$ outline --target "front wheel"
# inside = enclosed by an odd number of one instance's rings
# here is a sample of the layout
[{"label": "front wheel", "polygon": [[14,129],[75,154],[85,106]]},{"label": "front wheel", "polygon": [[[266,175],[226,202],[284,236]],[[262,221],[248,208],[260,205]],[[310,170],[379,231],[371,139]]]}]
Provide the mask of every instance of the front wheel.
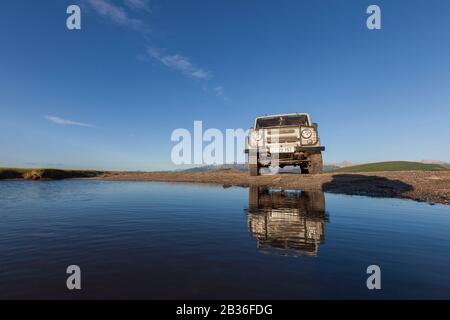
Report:
[{"label": "front wheel", "polygon": [[248,164],[248,171],[250,176],[258,176],[259,174],[259,165],[257,164]]},{"label": "front wheel", "polygon": [[309,163],[307,169],[309,174],[319,174],[323,172],[323,161],[321,153],[319,152],[320,153],[311,154],[309,157]]}]

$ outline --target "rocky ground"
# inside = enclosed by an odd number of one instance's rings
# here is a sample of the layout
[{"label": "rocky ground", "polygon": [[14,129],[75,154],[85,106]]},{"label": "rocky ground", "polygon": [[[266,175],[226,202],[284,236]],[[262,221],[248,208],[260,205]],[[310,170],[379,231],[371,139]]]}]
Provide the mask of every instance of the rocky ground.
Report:
[{"label": "rocky ground", "polygon": [[230,169],[204,172],[106,172],[92,179],[115,180],[149,181],[184,182],[218,184],[225,186],[261,186],[307,190],[323,190],[327,192],[340,193],[354,195],[365,195],[370,196],[403,198],[434,203],[450,204],[450,171],[413,171],[349,173],[326,173],[319,175],[304,175],[288,173],[251,177],[245,172]]}]

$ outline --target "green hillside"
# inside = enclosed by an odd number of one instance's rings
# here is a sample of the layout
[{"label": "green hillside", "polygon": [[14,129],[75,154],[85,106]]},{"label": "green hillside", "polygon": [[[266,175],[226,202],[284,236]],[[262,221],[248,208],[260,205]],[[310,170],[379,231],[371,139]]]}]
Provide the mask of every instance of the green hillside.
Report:
[{"label": "green hillside", "polygon": [[391,161],[387,162],[381,162],[365,164],[347,167],[337,169],[332,172],[365,172],[388,171],[442,171],[449,170],[448,167],[437,164],[428,164],[416,162],[400,161]]}]

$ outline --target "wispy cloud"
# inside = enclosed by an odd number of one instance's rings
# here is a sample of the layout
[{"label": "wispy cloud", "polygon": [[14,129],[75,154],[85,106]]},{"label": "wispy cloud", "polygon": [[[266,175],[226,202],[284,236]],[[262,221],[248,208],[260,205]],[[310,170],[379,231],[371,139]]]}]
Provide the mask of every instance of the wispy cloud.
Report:
[{"label": "wispy cloud", "polygon": [[218,86],[214,88],[214,92],[215,92],[217,96],[223,96],[224,94],[224,88],[222,86]]},{"label": "wispy cloud", "polygon": [[158,48],[148,47],[147,52],[151,57],[159,61],[164,65],[176,71],[180,72],[185,75],[189,76],[193,78],[206,80],[206,79],[210,78],[210,72],[196,67],[192,64],[188,58],[183,56],[179,54],[163,54]]},{"label": "wispy cloud", "polygon": [[78,126],[85,127],[89,127],[94,128],[95,126],[91,124],[84,123],[70,120],[61,118],[61,117],[46,115],[48,116],[44,116],[44,118],[53,123],[60,125]]},{"label": "wispy cloud", "polygon": [[229,99],[225,93],[225,91],[224,87],[220,86],[216,86],[213,90],[216,95],[217,96],[224,99],[226,101],[230,100]]},{"label": "wispy cloud", "polygon": [[[131,12],[128,8],[134,11],[140,11],[151,12],[150,4],[149,0],[122,0],[122,5],[115,4],[110,0],[84,0],[90,7],[100,15],[116,24],[128,27],[145,34],[150,30],[144,21],[133,17]],[[207,80],[212,77],[212,73],[208,70],[195,66],[189,58],[177,53],[173,54],[169,54],[159,48],[149,45],[146,50],[145,54],[141,54],[136,57],[139,61],[145,61],[150,58],[156,60],[165,66],[186,76],[194,79]],[[223,87],[218,86],[214,90],[215,95],[227,100]],[[150,43],[150,40],[146,38],[147,43]]]},{"label": "wispy cloud", "polygon": [[150,6],[148,1],[146,0],[126,0],[124,1],[125,5],[134,10],[142,10],[147,12],[151,12]]},{"label": "wispy cloud", "polygon": [[[117,24],[135,29],[140,29],[143,25],[143,21],[130,17],[123,7],[118,6],[112,3],[107,0],[86,0],[87,3],[99,14]],[[138,1],[139,0],[128,0],[131,2],[143,2],[142,0]]]}]

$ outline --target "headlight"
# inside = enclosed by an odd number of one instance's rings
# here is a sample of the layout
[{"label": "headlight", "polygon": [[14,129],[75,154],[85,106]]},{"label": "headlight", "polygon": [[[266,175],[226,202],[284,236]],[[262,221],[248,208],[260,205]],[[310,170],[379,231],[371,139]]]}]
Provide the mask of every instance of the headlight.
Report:
[{"label": "headlight", "polygon": [[256,140],[257,141],[261,139],[261,135],[259,131],[253,131],[251,135],[252,135],[252,139]]},{"label": "headlight", "polygon": [[310,129],[304,129],[304,131],[303,129],[301,133],[302,137],[303,137],[307,139],[309,139],[312,135],[312,130]]}]

